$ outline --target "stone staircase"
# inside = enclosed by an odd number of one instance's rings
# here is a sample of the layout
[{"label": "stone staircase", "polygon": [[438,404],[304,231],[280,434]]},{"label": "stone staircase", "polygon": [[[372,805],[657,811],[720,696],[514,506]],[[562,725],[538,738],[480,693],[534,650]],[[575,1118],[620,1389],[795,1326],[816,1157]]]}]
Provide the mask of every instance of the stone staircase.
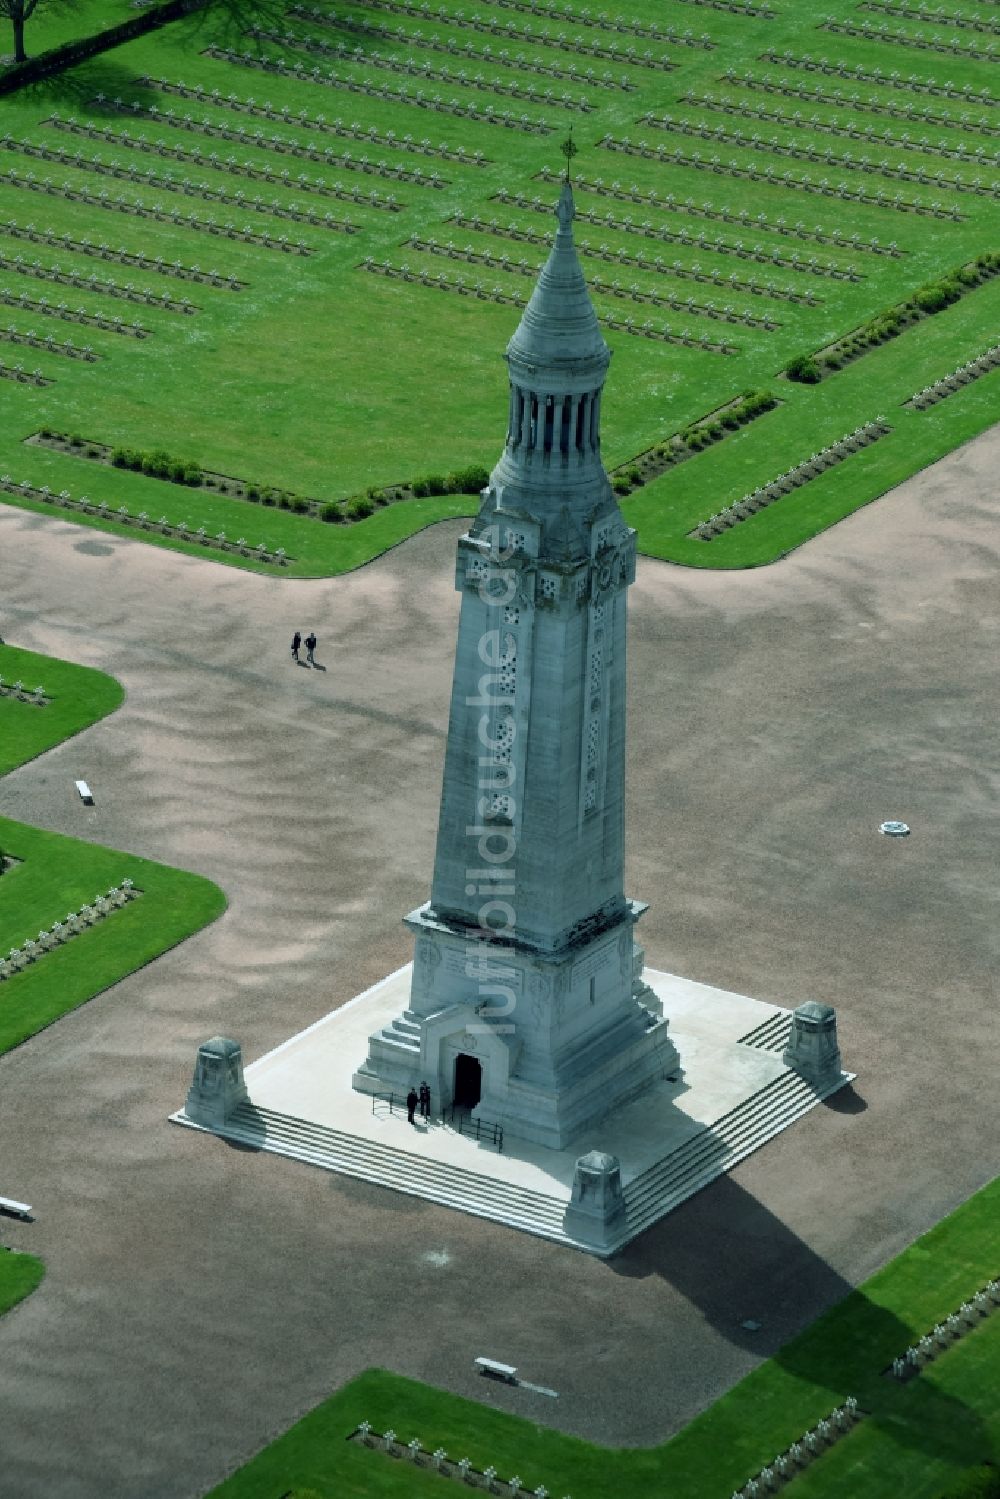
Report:
[{"label": "stone staircase", "polygon": [[505,1181],[335,1129],[244,1103],[227,1120],[225,1136],[335,1171],[547,1237],[573,1242],[561,1231],[565,1203],[558,1199]]},{"label": "stone staircase", "polygon": [[421,1035],[420,1027],[418,1023],[401,1015],[395,1017],[388,1026],[382,1028],[380,1034],[383,1040],[390,1042],[406,1050],[414,1052],[419,1056]]},{"label": "stone staircase", "polygon": [[664,1159],[628,1183],[624,1190],[627,1230],[620,1243],[627,1243],[679,1204],[753,1152],[813,1107],[821,1098],[843,1084],[840,1078],[825,1094],[794,1072],[784,1072],[748,1099],[684,1143]]},{"label": "stone staircase", "polygon": [[[577,1248],[594,1249],[564,1231],[565,1200],[481,1173],[245,1102],[238,1106],[219,1134],[236,1141],[415,1196]],[[695,1135],[625,1186],[626,1224],[618,1240],[600,1253],[613,1253],[796,1120],[847,1079],[838,1079],[824,1094],[793,1072],[784,1072],[742,1104]],[[199,1129],[181,1113],[172,1116],[175,1122]]]},{"label": "stone staircase", "polygon": [[380,1096],[386,1090],[394,1090],[404,1098],[415,1072],[419,1072],[421,1037],[419,1024],[404,1015],[398,1015],[369,1039],[369,1058],[358,1068],[352,1083],[358,1091]]},{"label": "stone staircase", "polygon": [[748,1033],[738,1039],[738,1044],[746,1045],[779,1053],[783,1052],[788,1043],[792,1021],[791,1011],[780,1011],[767,1019]]}]

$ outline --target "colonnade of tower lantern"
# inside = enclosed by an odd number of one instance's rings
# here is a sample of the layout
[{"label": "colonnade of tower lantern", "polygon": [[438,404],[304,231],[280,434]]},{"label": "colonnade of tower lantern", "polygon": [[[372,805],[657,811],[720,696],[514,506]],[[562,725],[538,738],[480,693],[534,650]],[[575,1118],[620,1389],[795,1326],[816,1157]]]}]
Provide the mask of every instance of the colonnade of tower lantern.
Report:
[{"label": "colonnade of tower lantern", "polygon": [[509,418],[506,444],[509,452],[523,460],[538,457],[550,462],[555,454],[567,464],[574,456],[582,462],[591,454],[600,457],[600,425],[601,387],[579,393],[546,393],[524,388],[511,381]]}]

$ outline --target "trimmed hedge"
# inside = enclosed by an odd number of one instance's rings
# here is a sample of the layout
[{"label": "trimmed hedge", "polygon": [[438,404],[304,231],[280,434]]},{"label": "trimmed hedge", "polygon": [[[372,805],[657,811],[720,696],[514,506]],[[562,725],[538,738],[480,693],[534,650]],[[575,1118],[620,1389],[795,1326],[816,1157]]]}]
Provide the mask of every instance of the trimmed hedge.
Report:
[{"label": "trimmed hedge", "polygon": [[301,515],[315,514],[325,522],[366,519],[375,509],[406,498],[407,488],[416,497],[470,494],[477,495],[488,484],[489,472],[483,465],[470,465],[443,475],[430,475],[412,482],[384,488],[370,485],[364,494],[349,498],[345,503],[313,501],[290,492],[248,481],[215,474],[190,461],[175,458],[161,448],[149,451],[122,446],[99,448],[77,434],[67,435],[47,425],[39,427],[38,437],[46,442],[64,442],[92,459],[106,459],[113,466],[177,484],[206,489],[224,495],[231,493],[252,503],[282,509]]},{"label": "trimmed hedge", "polygon": [[785,373],[789,379],[798,383],[814,384],[819,382],[821,378],[821,371],[814,357],[807,355],[796,355],[785,365]]},{"label": "trimmed hedge", "polygon": [[445,476],[431,475],[413,481],[410,487],[414,496],[419,498],[431,495],[458,494],[477,494],[487,485],[489,478],[489,471],[481,465],[474,465],[452,472]]},{"label": "trimmed hedge", "polygon": [[148,452],[121,446],[111,449],[111,466],[140,472],[145,475],[191,486],[199,486],[202,482],[202,470],[197,464],[172,458],[165,450],[159,449]]},{"label": "trimmed hedge", "polygon": [[711,416],[680,433],[681,441],[694,450],[699,450],[777,406],[778,400],[770,390],[748,390],[734,403],[716,416]]}]

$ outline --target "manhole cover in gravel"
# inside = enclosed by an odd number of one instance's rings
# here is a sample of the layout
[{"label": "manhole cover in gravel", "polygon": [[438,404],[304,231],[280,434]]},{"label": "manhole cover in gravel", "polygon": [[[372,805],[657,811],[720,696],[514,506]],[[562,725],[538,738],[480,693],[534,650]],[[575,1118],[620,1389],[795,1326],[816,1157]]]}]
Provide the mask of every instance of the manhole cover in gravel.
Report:
[{"label": "manhole cover in gravel", "polygon": [[889,820],[881,823],[879,829],[881,834],[892,837],[901,837],[909,835],[910,829],[908,825],[901,821]]},{"label": "manhole cover in gravel", "polygon": [[87,540],[79,542],[74,545],[74,550],[81,554],[100,557],[112,555],[116,549],[112,546],[101,542]]}]

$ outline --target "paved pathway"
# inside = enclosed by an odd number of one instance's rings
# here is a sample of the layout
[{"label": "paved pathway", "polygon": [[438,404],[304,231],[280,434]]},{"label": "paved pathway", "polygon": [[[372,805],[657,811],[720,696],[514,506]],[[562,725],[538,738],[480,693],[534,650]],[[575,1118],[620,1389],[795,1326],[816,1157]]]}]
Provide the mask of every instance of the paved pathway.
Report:
[{"label": "paved pathway", "polygon": [[[410,957],[400,916],[427,897],[458,602],[451,584],[456,523],[435,527],[350,578],[312,583],[265,580],[0,506],[1,633],[10,641],[105,668],[128,688],[121,712],[0,782],[2,812],[204,872],[225,887],[231,908],[217,924],[0,1061],[1,1189],[37,1205],[35,1225],[2,1224],[5,1239],[43,1254],[49,1270],[42,1288],[0,1324],[0,1488],[15,1499],[192,1499],[353,1374],[377,1363],[611,1444],[651,1443],[664,1437],[993,1174],[1000,1134],[995,1082],[998,612],[1000,431],[975,442],[774,567],[738,574],[697,573],[643,561],[632,597],[629,892],[653,903],[641,927],[653,965],[788,1006],[813,997],[838,1005],[844,1059],[860,1073],[856,1094],[821,1108],[607,1264],[454,1213],[169,1127],[164,1119],[183,1099],[197,1042],[219,1030],[242,1039],[249,1061]],[[470,1363],[481,1352],[519,1365],[527,1379],[560,1391],[557,1401],[476,1381]],[[291,665],[287,642],[294,626],[317,629],[323,673]],[[912,823],[910,840],[886,841],[874,829],[887,816]],[[77,775],[90,781],[98,805],[84,810],[72,790]]]}]

